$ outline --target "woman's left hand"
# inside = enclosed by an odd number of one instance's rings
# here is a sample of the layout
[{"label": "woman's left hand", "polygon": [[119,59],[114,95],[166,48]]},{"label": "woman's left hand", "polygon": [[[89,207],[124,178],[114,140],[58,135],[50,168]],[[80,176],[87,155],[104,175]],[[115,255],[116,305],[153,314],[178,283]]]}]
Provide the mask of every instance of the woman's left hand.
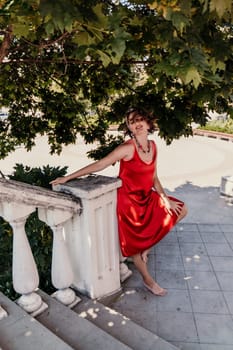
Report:
[{"label": "woman's left hand", "polygon": [[174,200],[172,200],[166,197],[167,198],[163,198],[164,203],[167,210],[170,215],[172,215],[173,211],[178,217],[182,209],[182,203],[178,202]]}]

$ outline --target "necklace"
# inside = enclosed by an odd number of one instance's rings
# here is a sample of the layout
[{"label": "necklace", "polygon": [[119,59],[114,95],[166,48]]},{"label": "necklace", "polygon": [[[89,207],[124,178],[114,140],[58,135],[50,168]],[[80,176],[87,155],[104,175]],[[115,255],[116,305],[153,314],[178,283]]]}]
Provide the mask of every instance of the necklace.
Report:
[{"label": "necklace", "polygon": [[147,150],[144,150],[142,146],[139,142],[135,136],[134,137],[135,141],[139,151],[142,151],[144,154],[149,153],[150,153],[150,143],[148,139],[147,141]]}]

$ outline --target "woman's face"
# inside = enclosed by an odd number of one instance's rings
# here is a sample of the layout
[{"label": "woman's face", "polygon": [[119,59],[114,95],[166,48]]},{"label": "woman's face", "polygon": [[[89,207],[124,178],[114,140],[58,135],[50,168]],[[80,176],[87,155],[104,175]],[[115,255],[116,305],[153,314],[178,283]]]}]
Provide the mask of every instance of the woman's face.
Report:
[{"label": "woman's face", "polygon": [[131,113],[130,113],[127,118],[127,125],[130,131],[135,135],[137,135],[138,133],[142,134],[140,133],[146,132],[147,134],[149,127],[149,125],[146,118],[138,113],[139,112],[135,111]]}]

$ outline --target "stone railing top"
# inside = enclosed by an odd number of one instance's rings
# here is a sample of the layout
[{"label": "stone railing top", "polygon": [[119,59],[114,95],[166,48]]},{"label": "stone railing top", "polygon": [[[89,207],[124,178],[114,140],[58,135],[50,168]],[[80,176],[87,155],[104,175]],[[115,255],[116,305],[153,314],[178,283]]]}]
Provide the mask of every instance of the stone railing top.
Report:
[{"label": "stone railing top", "polygon": [[0,179],[0,202],[6,202],[4,201],[12,202],[17,202],[20,204],[24,204],[37,207],[37,208],[44,207],[42,208],[54,209],[67,210],[74,213],[80,213],[81,209],[81,204],[79,199],[63,193],[58,193],[48,189],[42,187],[30,185],[22,182],[11,180],[4,179]]},{"label": "stone railing top", "polygon": [[53,187],[54,190],[66,193],[71,193],[76,196],[82,199],[89,199],[101,196],[104,193],[109,192],[121,186],[121,181],[119,178],[100,175],[90,175],[85,177],[76,179],[61,185],[57,185]]}]

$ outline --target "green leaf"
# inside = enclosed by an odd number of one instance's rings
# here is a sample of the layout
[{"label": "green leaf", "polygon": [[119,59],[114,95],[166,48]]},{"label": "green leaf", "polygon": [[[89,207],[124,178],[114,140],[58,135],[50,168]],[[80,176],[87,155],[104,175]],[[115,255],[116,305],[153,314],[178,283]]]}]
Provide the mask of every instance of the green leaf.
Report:
[{"label": "green leaf", "polygon": [[96,53],[100,56],[100,60],[102,61],[104,67],[107,67],[111,62],[111,57],[104,52],[100,50],[96,50]]},{"label": "green leaf", "polygon": [[63,32],[65,28],[64,19],[58,16],[53,18],[53,22],[55,26],[55,28],[59,29],[62,33]]},{"label": "green leaf", "polygon": [[223,17],[224,13],[227,11],[231,11],[232,5],[232,0],[210,0],[210,11],[216,11],[218,15],[220,18]]},{"label": "green leaf", "polygon": [[46,23],[45,24],[45,30],[47,35],[49,35],[49,36],[54,34],[55,29],[54,22],[53,24],[52,20],[50,20]]},{"label": "green leaf", "polygon": [[115,64],[119,64],[120,61],[125,51],[126,45],[125,46],[125,41],[120,38],[115,38],[117,39],[113,39],[110,44],[112,52],[112,62]]},{"label": "green leaf", "polygon": [[183,14],[180,12],[176,11],[171,14],[171,20],[173,24],[177,29],[178,30],[179,30],[182,34],[186,26],[190,24],[189,21],[189,19]]},{"label": "green leaf", "polygon": [[217,60],[213,57],[212,57],[209,62],[212,70],[214,74],[215,74],[218,69],[221,70],[225,70],[226,66],[225,62],[219,61],[215,61]]},{"label": "green leaf", "polygon": [[197,88],[201,82],[202,81],[199,73],[196,67],[191,66],[187,71],[182,77],[183,80],[186,85],[187,85],[192,82],[193,82],[194,87]]},{"label": "green leaf", "polygon": [[95,14],[97,18],[96,24],[98,24],[98,27],[103,28],[105,28],[107,26],[108,22],[108,18],[103,12],[103,4],[97,4],[97,5],[93,7],[93,11]]},{"label": "green leaf", "polygon": [[17,36],[22,36],[27,37],[30,30],[30,28],[28,24],[16,23],[15,23],[13,27],[13,33]]},{"label": "green leaf", "polygon": [[186,15],[184,16],[190,17],[191,15],[192,3],[190,1],[184,0],[180,0],[180,5],[181,13],[183,13]]},{"label": "green leaf", "polygon": [[99,42],[101,42],[103,39],[103,35],[102,31],[95,27],[87,26],[87,32],[95,38],[96,43]]},{"label": "green leaf", "polygon": [[72,41],[76,43],[81,46],[89,46],[93,44],[96,44],[97,41],[95,36],[90,34],[86,31],[78,31],[73,37]]}]

